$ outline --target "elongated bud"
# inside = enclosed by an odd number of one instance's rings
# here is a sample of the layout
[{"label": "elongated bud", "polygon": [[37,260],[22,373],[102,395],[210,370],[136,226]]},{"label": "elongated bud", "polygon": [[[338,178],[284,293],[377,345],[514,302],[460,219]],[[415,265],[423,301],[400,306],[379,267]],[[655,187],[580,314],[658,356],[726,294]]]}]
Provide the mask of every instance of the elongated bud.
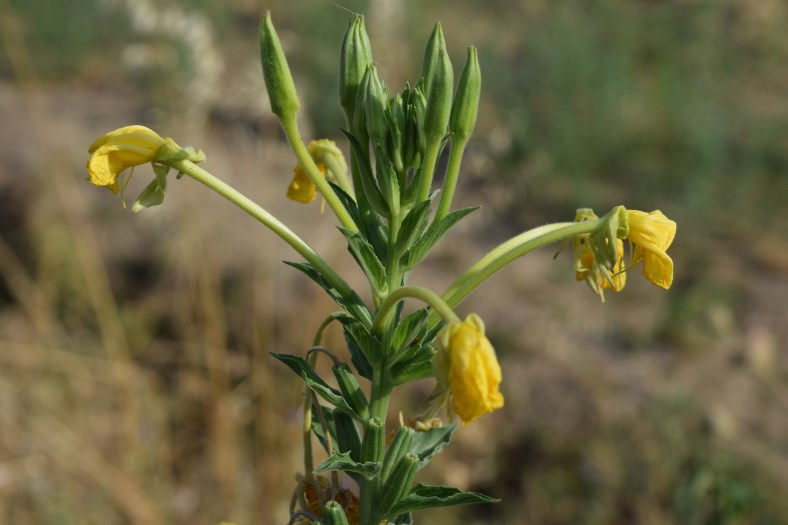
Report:
[{"label": "elongated bud", "polygon": [[272,22],[270,12],[266,11],[262,19],[260,36],[261,42],[261,58],[264,77],[272,111],[280,120],[297,112],[300,106],[291,74],[280,42]]},{"label": "elongated bud", "polygon": [[418,455],[409,453],[402,457],[389,477],[382,491],[381,497],[378,504],[381,510],[384,514],[389,512],[409,491],[414,479],[419,463]]},{"label": "elongated bud", "polygon": [[349,525],[346,515],[341,505],[335,501],[329,501],[323,508],[323,513],[321,519],[322,525]]},{"label": "elongated bud", "polygon": [[446,133],[452,104],[453,72],[450,60],[444,45],[439,51],[436,63],[432,72],[432,81],[429,87],[424,127],[428,146],[427,147],[441,141]]},{"label": "elongated bud", "polygon": [[440,50],[445,47],[445,41],[440,22],[437,22],[431,34],[426,47],[422,63],[421,76],[424,80],[425,84],[423,89],[425,93],[429,93],[435,68],[440,54]]},{"label": "elongated bud", "polygon": [[405,454],[409,453],[411,448],[415,432],[412,428],[405,426],[400,426],[396,434],[385,455],[380,474],[380,478],[383,484],[387,484],[387,481],[394,468]]},{"label": "elongated bud", "polygon": [[337,443],[340,452],[349,452],[351,457],[355,461],[360,461],[361,451],[361,440],[355,423],[352,417],[345,413],[335,409],[333,414],[336,432]]},{"label": "elongated bud", "polygon": [[350,406],[362,419],[366,419],[368,412],[368,402],[356,378],[350,369],[346,364],[342,363],[333,367],[332,370],[336,379],[343,396]]},{"label": "elongated bud", "polygon": [[372,65],[368,68],[369,76],[369,82],[367,86],[366,101],[366,124],[369,135],[373,142],[373,145],[384,144],[388,128],[387,121],[385,114],[388,102],[387,93],[387,89],[384,87],[377,74],[376,67]]},{"label": "elongated bud", "polygon": [[369,135],[367,131],[367,123],[366,110],[369,87],[373,73],[373,65],[367,67],[357,92],[355,106],[358,110],[354,110],[353,119],[350,124],[351,132],[357,139],[362,147],[367,153],[366,158],[369,159],[368,150]]},{"label": "elongated bud", "polygon": [[356,15],[351,19],[342,44],[341,53],[339,88],[340,103],[345,112],[348,123],[352,123],[358,90],[367,68],[372,62],[371,45],[364,26],[364,16]]},{"label": "elongated bud", "polygon": [[451,112],[449,129],[452,134],[452,140],[465,140],[471,135],[476,123],[481,87],[481,75],[476,48],[472,46],[468,48],[468,58],[459,80]]},{"label": "elongated bud", "polygon": [[383,457],[383,452],[385,441],[385,436],[384,425],[379,418],[372,417],[367,423],[362,444],[362,461],[379,461],[379,458]]}]

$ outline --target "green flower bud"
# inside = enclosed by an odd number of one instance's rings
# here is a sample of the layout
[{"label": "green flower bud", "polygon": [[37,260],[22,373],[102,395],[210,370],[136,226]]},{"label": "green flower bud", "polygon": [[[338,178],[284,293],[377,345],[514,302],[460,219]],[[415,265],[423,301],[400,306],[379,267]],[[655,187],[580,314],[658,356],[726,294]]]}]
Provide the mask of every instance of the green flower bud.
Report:
[{"label": "green flower bud", "polygon": [[401,173],[404,169],[402,153],[403,143],[403,138],[406,122],[406,103],[403,98],[403,94],[400,94],[389,101],[389,121],[390,123],[386,143],[386,152],[393,165],[396,172]]},{"label": "green flower bud", "polygon": [[395,435],[385,455],[380,474],[381,482],[385,485],[394,468],[405,454],[409,453],[412,445],[415,430],[407,426],[400,426]]},{"label": "green flower bud", "polygon": [[270,11],[266,11],[262,19],[260,36],[261,42],[261,58],[264,77],[272,111],[280,120],[291,116],[297,112],[300,106],[291,74],[280,42],[270,17]]},{"label": "green flower bud", "polygon": [[351,457],[355,461],[360,461],[361,451],[361,440],[355,423],[352,417],[345,413],[338,410],[333,411],[337,443],[340,452],[349,452]]},{"label": "green flower bud", "polygon": [[372,417],[368,421],[365,430],[362,446],[362,461],[378,461],[383,455],[385,440],[385,436],[384,425],[379,418]]},{"label": "green flower bud", "polygon": [[476,48],[472,46],[468,48],[468,58],[459,80],[451,112],[449,129],[452,134],[452,140],[465,140],[470,136],[475,126],[480,96],[481,84],[481,75]]},{"label": "green flower bud", "polygon": [[378,77],[375,66],[371,65],[368,69],[369,75],[369,82],[367,86],[366,101],[366,125],[369,135],[373,142],[373,145],[380,145],[384,144],[388,128],[388,123],[386,117],[386,112],[388,101],[388,95],[387,90]]},{"label": "green flower bud", "polygon": [[439,51],[437,60],[432,71],[431,82],[427,83],[429,89],[428,93],[424,127],[428,148],[441,141],[446,133],[452,104],[453,72],[450,60],[444,45]]},{"label": "green flower bud", "polygon": [[341,53],[339,88],[340,103],[345,112],[348,123],[352,123],[358,90],[367,68],[372,62],[371,45],[364,26],[364,16],[357,15],[351,19],[342,44]]},{"label": "green flower bud", "polygon": [[323,508],[323,513],[321,519],[321,523],[324,525],[349,525],[346,515],[341,505],[335,501],[329,501]]},{"label": "green flower bud", "polygon": [[358,89],[356,97],[355,107],[359,111],[354,111],[352,123],[350,123],[351,133],[357,140],[365,153],[366,160],[369,161],[369,134],[367,131],[367,125],[366,110],[369,87],[373,73],[373,66],[369,65],[366,70]]},{"label": "green flower bud", "polygon": [[417,455],[409,453],[402,457],[389,477],[382,491],[381,497],[378,501],[378,505],[382,513],[385,515],[408,493],[412,484],[419,465],[419,460]]},{"label": "green flower bud", "polygon": [[424,93],[428,93],[431,86],[435,68],[438,61],[441,49],[445,49],[445,42],[440,22],[437,22],[431,34],[426,47],[422,63],[421,76],[424,80]]},{"label": "green flower bud", "polygon": [[333,372],[343,396],[350,406],[362,419],[366,419],[368,412],[368,402],[356,378],[350,369],[346,364],[342,363],[331,368]]}]

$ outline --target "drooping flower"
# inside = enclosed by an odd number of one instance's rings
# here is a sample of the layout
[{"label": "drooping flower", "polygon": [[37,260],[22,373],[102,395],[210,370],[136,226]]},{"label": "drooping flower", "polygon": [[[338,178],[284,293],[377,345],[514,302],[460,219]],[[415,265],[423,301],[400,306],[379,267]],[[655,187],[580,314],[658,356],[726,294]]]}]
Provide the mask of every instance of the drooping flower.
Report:
[{"label": "drooping flower", "polygon": [[676,223],[665,216],[661,211],[657,210],[648,213],[636,210],[627,210],[629,229],[627,238],[630,242],[631,253],[629,267],[634,266],[643,261],[643,267],[642,273],[651,282],[665,289],[671,286],[673,279],[673,260],[665,253],[672,243],[676,232]]},{"label": "drooping flower", "polygon": [[118,176],[127,169],[154,161],[160,149],[165,143],[165,139],[147,127],[139,125],[133,125],[114,130],[97,139],[90,147],[88,152],[92,155],[88,163],[89,181],[95,185],[107,187],[114,193],[119,192]]},{"label": "drooping flower", "polygon": [[624,249],[623,240],[616,239],[618,256],[612,272],[597,262],[590,244],[588,235],[581,235],[574,239],[575,262],[574,266],[577,281],[585,280],[592,290],[604,301],[604,289],[612,289],[617,292],[622,290],[626,283],[625,265],[623,259]]},{"label": "drooping flower", "polygon": [[499,390],[502,374],[493,347],[485,335],[484,324],[476,314],[470,314],[463,322],[447,324],[438,336],[438,348],[433,360],[433,368],[438,384],[438,395],[447,400],[450,415],[457,413],[464,425],[484,414],[503,407],[504,399]]},{"label": "drooping flower", "polygon": [[[336,180],[337,174],[332,170],[341,170],[343,177],[347,169],[343,155],[334,142],[328,139],[312,140],[307,146],[307,150],[317,166],[321,174],[331,180]],[[294,168],[294,176],[287,190],[287,197],[292,200],[303,203],[313,202],[317,194],[317,189],[299,162]]]}]

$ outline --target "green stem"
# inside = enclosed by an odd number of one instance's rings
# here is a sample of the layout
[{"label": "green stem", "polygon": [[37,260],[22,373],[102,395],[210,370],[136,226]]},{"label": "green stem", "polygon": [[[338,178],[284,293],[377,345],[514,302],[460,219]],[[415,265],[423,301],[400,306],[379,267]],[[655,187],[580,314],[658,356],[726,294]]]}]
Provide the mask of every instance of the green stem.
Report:
[{"label": "green stem", "polygon": [[[390,397],[393,386],[388,375],[387,367],[385,363],[373,367],[373,375],[371,383],[370,400],[370,419],[376,418],[382,422],[385,427]],[[359,523],[368,524],[374,524],[378,522],[377,517],[378,510],[375,504],[375,499],[379,492],[379,477],[371,480],[363,480],[360,489],[360,518]],[[373,458],[361,458],[366,462],[383,462],[386,447],[381,447],[379,451],[379,457]]]},{"label": "green stem", "polygon": [[379,333],[383,331],[386,325],[386,319],[395,308],[398,302],[406,298],[410,297],[419,299],[426,303],[433,309],[434,314],[448,322],[460,322],[459,318],[443,298],[430,290],[419,286],[403,286],[388,295],[381,305],[375,318],[372,327],[373,333]]},{"label": "green stem", "polygon": [[355,198],[352,186],[351,186],[347,176],[347,169],[343,170],[341,165],[333,158],[327,156],[323,159],[326,164],[326,166],[335,176],[338,184],[348,195]]},{"label": "green stem", "polygon": [[192,162],[187,160],[171,161],[170,165],[182,173],[189,176],[218,193],[266,226],[291,246],[305,259],[320,272],[323,277],[343,296],[350,296],[353,292],[352,288],[305,242],[274,216],[234,188]]},{"label": "green stem", "polygon": [[281,119],[281,123],[292,148],[296,156],[304,169],[306,173],[322,195],[333,211],[343,227],[353,232],[357,232],[358,228],[322,174],[309,153],[301,138],[296,122],[295,113],[286,115]]},{"label": "green stem", "polygon": [[433,176],[438,158],[438,154],[440,150],[441,142],[440,140],[427,150],[421,167],[424,171],[420,174],[418,192],[418,197],[417,202],[424,202],[429,196],[432,184]]},{"label": "green stem", "polygon": [[453,138],[446,174],[444,180],[439,207],[434,220],[436,222],[446,216],[449,212],[459,173],[465,148],[469,139]]},{"label": "green stem", "polygon": [[[515,260],[536,249],[565,239],[595,231],[604,220],[599,219],[580,222],[570,222],[550,224],[531,229],[503,243],[488,253],[470,268],[447,289],[441,298],[451,307],[455,307],[488,278]],[[438,322],[438,317],[434,311],[430,316],[429,322],[432,327]]]}]

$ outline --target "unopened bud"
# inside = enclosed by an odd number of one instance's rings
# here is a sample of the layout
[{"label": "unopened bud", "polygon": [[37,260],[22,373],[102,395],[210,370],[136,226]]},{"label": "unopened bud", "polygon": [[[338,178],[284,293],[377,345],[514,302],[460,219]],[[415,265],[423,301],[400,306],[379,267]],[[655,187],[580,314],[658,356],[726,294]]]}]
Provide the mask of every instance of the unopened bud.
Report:
[{"label": "unopened bud", "polygon": [[371,47],[369,39],[364,27],[364,18],[360,14],[351,19],[342,44],[341,53],[339,88],[340,103],[345,112],[348,123],[352,123],[358,90],[367,68],[372,62]]},{"label": "unopened bud", "polygon": [[445,42],[440,22],[437,22],[431,34],[426,47],[422,63],[421,76],[424,80],[425,84],[423,89],[425,93],[429,93],[435,68],[438,61],[440,50],[445,47]]},{"label": "unopened bud", "polygon": [[412,484],[419,465],[419,457],[411,452],[402,457],[389,477],[383,490],[379,502],[379,507],[384,514],[389,512],[409,491]]},{"label": "unopened bud", "polygon": [[428,83],[429,89],[428,93],[424,127],[428,146],[441,141],[446,133],[452,104],[453,72],[450,60],[444,45],[439,51],[436,63],[432,72],[432,82]]},{"label": "unopened bud", "polygon": [[384,144],[388,127],[386,116],[385,114],[388,102],[387,94],[387,90],[379,79],[375,66],[371,65],[368,69],[369,78],[367,87],[366,100],[366,125],[369,135],[373,142],[373,145],[380,145]]},{"label": "unopened bud", "polygon": [[300,106],[291,74],[281,44],[271,20],[270,12],[266,11],[262,19],[260,36],[261,42],[261,57],[263,72],[272,112],[281,120],[296,113]]},{"label": "unopened bud", "polygon": [[324,525],[349,525],[349,523],[342,507],[337,501],[330,501],[323,507],[323,511],[321,519],[321,523]]},{"label": "unopened bud", "polygon": [[449,128],[452,135],[452,140],[466,140],[471,134],[475,126],[480,96],[481,84],[481,75],[476,48],[472,46],[468,48],[468,58],[459,80],[452,107]]}]

